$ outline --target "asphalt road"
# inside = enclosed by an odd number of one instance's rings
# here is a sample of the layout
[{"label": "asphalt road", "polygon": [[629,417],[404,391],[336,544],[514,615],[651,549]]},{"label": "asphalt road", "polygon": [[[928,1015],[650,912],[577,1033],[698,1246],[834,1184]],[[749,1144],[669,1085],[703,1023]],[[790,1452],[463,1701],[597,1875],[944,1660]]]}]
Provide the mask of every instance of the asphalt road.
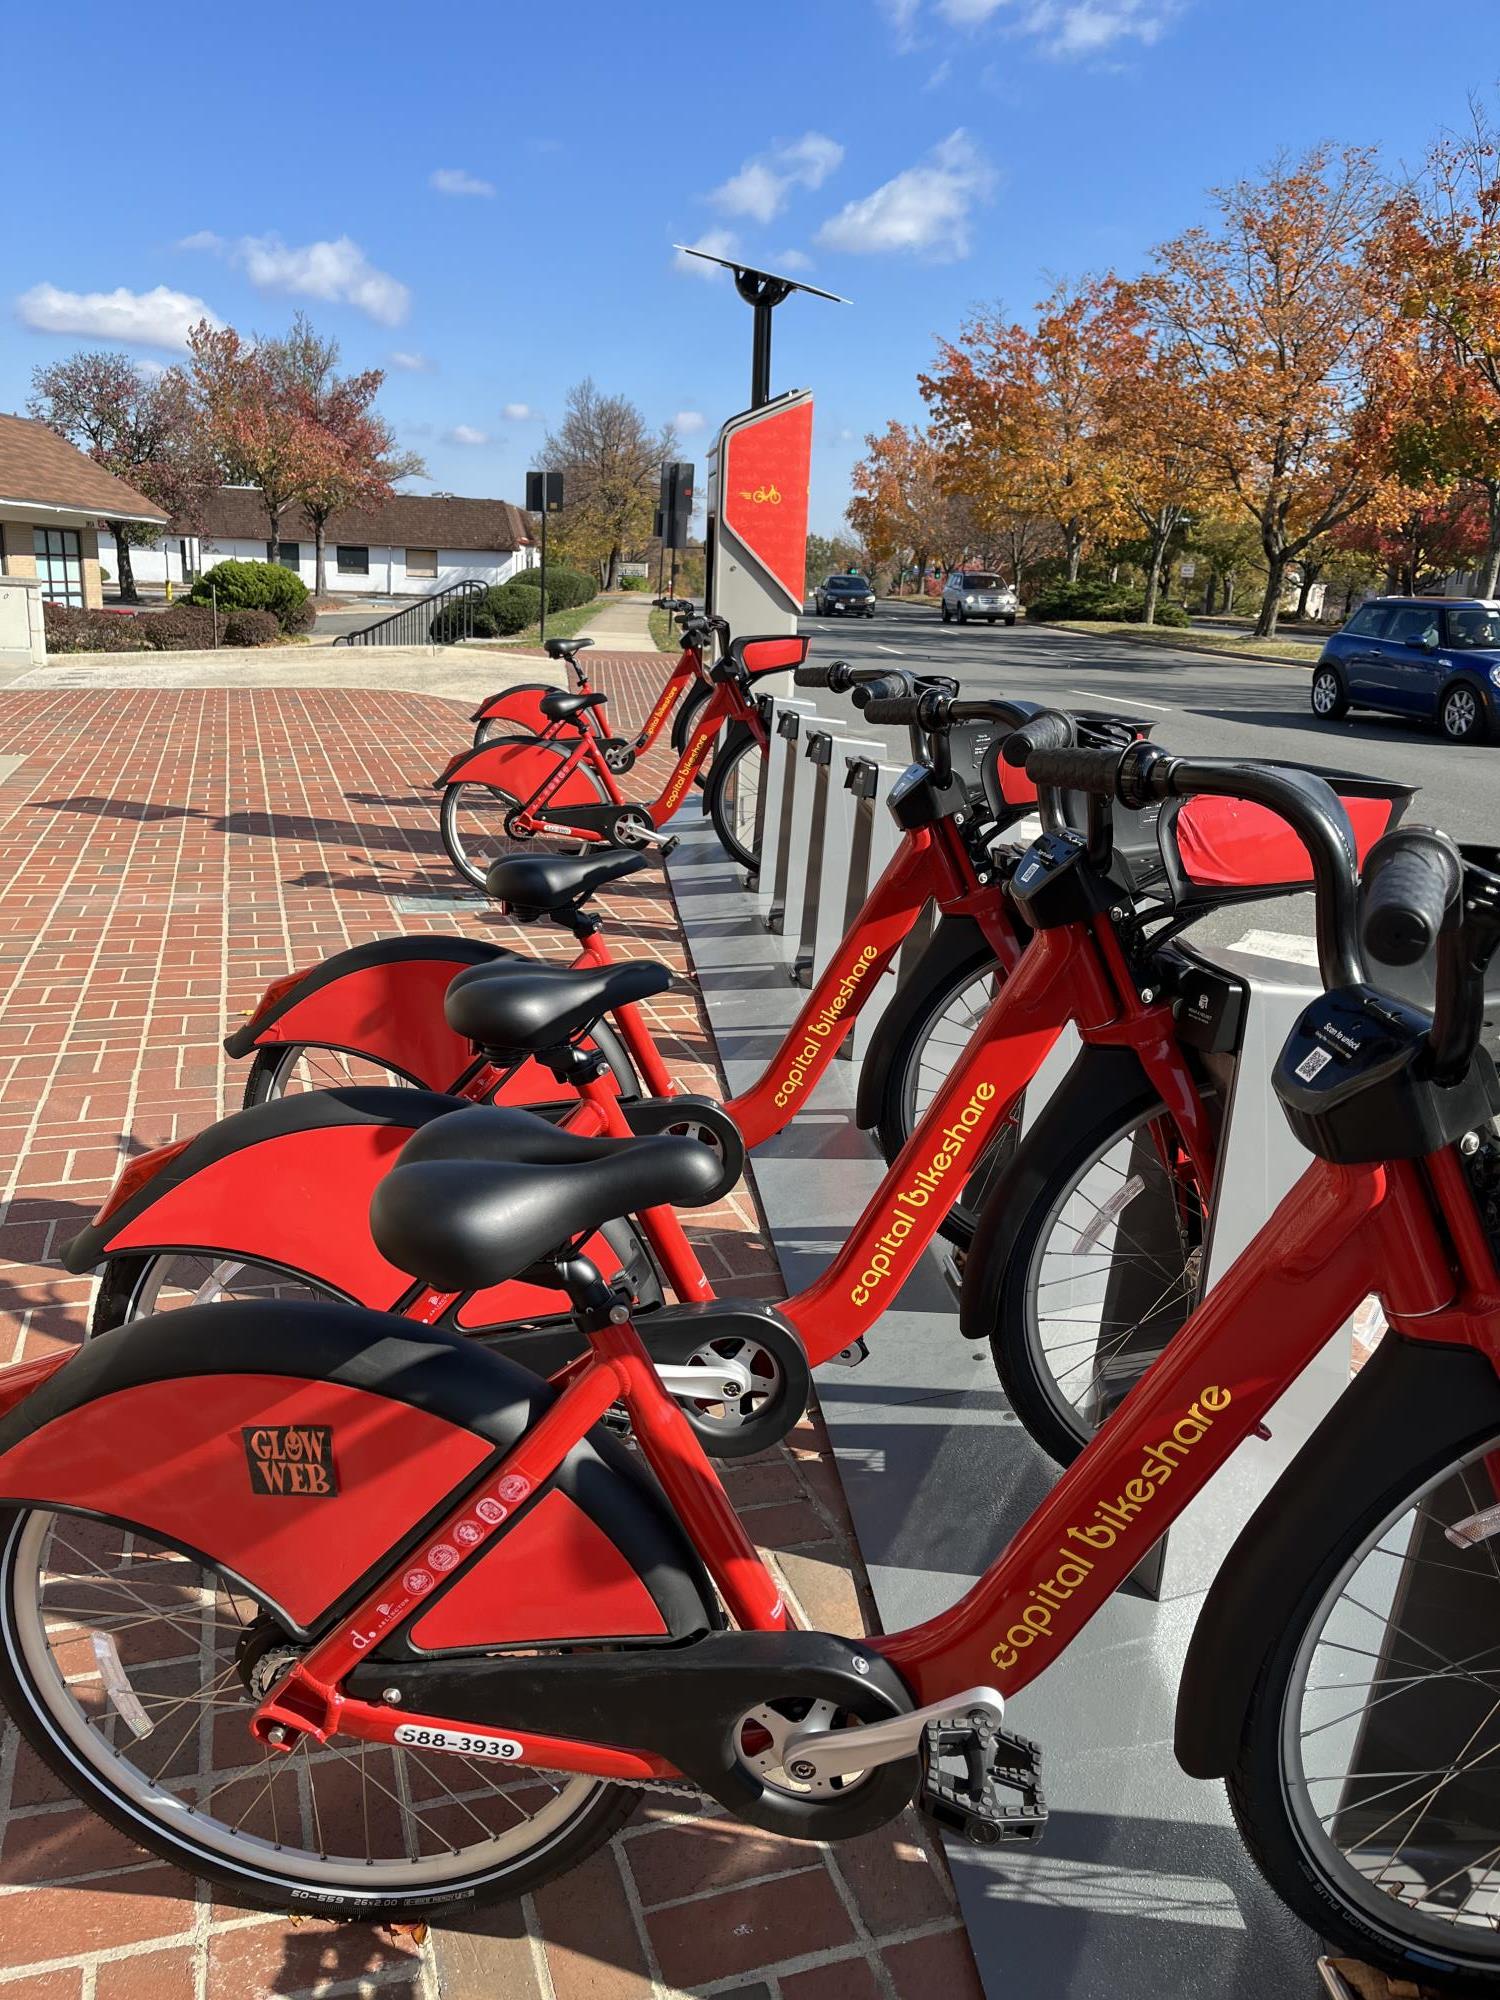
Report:
[{"label": "asphalt road", "polygon": [[[936,611],[881,607],[873,620],[806,617],[801,628],[813,638],[812,660],[849,659],[855,663],[953,675],[971,695],[988,691],[1060,707],[1103,707],[1152,721],[1155,740],[1174,752],[1279,758],[1420,786],[1406,819],[1438,824],[1459,839],[1500,842],[1500,745],[1450,746],[1432,729],[1385,717],[1359,716],[1328,724],[1313,717],[1308,702],[1309,670],[1027,627],[943,625]],[[1312,925],[1311,897],[1303,896],[1215,913],[1198,928],[1204,939],[1231,944],[1252,928],[1309,936]],[[817,706],[830,715],[853,713],[839,698],[821,695]],[[905,762],[908,751],[896,732],[889,732],[894,760]]]}]

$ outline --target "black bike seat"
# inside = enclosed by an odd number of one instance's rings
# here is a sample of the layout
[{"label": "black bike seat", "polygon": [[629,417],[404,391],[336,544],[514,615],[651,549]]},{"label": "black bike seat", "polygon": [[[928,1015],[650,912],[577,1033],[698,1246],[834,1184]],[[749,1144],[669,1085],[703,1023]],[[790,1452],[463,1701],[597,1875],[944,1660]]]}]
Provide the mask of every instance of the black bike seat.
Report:
[{"label": "black bike seat", "polygon": [[544,642],[544,649],[550,657],[571,662],[579,651],[592,647],[594,641],[586,636],[572,639],[549,639]]},{"label": "black bike seat", "polygon": [[488,894],[521,914],[549,914],[575,908],[603,887],[635,873],[648,865],[649,858],[644,852],[624,850],[602,856],[531,854],[506,855],[491,865],[485,877]]},{"label": "black bike seat", "polygon": [[601,690],[575,693],[555,692],[543,696],[538,704],[541,713],[550,720],[560,722],[575,720],[584,711],[603,703],[607,698]]},{"label": "black bike seat", "polygon": [[[660,1136],[629,1140],[574,1141],[597,1149],[594,1158],[545,1164],[453,1158],[411,1158],[405,1148],[375,1191],[369,1213],[376,1248],[395,1266],[440,1291],[461,1292],[506,1282],[573,1241],[639,1208],[663,1205],[700,1206],[714,1199],[721,1188],[720,1164],[714,1150],[693,1139]],[[457,1114],[441,1123],[455,1123],[469,1114]]]},{"label": "black bike seat", "polygon": [[451,984],[444,998],[444,1014],[450,1028],[485,1048],[508,1051],[531,1051],[555,1047],[590,1029],[610,1009],[657,995],[670,985],[670,975],[664,965],[644,960],[598,969],[496,966],[493,978]]},{"label": "black bike seat", "polygon": [[438,1160],[462,1160],[493,1164],[541,1166],[580,1165],[611,1156],[622,1147],[640,1143],[638,1137],[592,1137],[576,1134],[524,1107],[476,1105],[430,1120],[402,1146],[397,1164],[405,1165]]}]

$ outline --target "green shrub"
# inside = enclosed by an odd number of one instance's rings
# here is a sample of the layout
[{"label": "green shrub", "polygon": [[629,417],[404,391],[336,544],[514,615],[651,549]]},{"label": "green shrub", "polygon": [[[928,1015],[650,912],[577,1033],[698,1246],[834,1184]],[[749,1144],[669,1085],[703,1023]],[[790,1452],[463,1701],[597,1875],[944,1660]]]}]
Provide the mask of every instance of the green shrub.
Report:
[{"label": "green shrub", "polygon": [[620,578],[620,586],[623,590],[644,592],[650,588],[650,579],[646,577],[630,576]]},{"label": "green shrub", "polygon": [[241,609],[233,612],[223,621],[221,639],[224,644],[240,647],[250,647],[278,644],[284,635],[278,620],[273,612],[254,609]]},{"label": "green shrub", "polygon": [[216,599],[221,616],[228,610],[246,609],[265,610],[274,613],[283,632],[290,633],[311,628],[317,615],[308,588],[294,572],[277,563],[225,560],[197,578],[188,596],[191,603],[210,604]]},{"label": "green shrub", "polygon": [[[428,634],[434,644],[452,643],[468,634],[479,639],[510,636],[537,622],[541,598],[539,585],[513,581],[504,585],[489,587],[482,598],[466,604],[461,600],[450,603],[434,614]],[[549,575],[549,609],[551,595]]]},{"label": "green shrub", "polygon": [[[1081,579],[1073,582],[1059,581],[1038,592],[1027,605],[1028,617],[1039,620],[1063,620],[1141,623],[1144,617],[1144,594],[1104,579]],[[1159,597],[1154,621],[1161,626],[1180,628],[1191,623],[1187,612],[1182,606]]]},{"label": "green shrub", "polygon": [[[548,564],[548,609],[569,609],[589,603],[598,595],[598,582],[592,575],[563,565]],[[539,571],[522,571],[516,581],[535,576],[539,579]]]}]

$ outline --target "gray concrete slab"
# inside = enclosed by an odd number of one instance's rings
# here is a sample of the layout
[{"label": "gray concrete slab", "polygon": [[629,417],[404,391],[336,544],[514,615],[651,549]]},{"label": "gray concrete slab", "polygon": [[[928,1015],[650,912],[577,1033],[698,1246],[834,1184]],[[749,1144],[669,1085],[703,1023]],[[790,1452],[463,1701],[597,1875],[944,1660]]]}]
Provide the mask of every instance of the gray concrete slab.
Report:
[{"label": "gray concrete slab", "polygon": [[[1314,1995],[1318,1941],[1286,1912],[1261,1879],[1232,1826],[1222,1789],[1186,1779],[1171,1756],[1177,1678],[1206,1578],[1263,1478],[1245,1478],[1235,1461],[1228,1506],[1215,1501],[1216,1481],[1179,1526],[1183,1562],[1171,1565],[1164,1602],[1121,1591],[1066,1654],[1011,1705],[1015,1726],[1043,1742],[1051,1823],[1039,1849],[988,1851],[950,1844],[949,1857],[986,1990],[997,2000],[1155,2000],[1170,1995]],[[963,1341],[937,1256],[932,1252],[870,1336],[870,1358],[857,1368],[824,1367],[817,1386],[882,1621],[888,1631],[933,1615],[959,1597],[1050,1488],[1056,1469],[1019,1426],[996,1382],[987,1348]],[[668,866],[732,1091],[752,1084],[805,995],[787,976],[787,943],[751,925],[749,898],[710,834],[681,816],[673,829],[684,837]],[[791,1128],[756,1151],[754,1175],[789,1290],[798,1290],[822,1269],[881,1178],[879,1156],[852,1120],[858,1066],[838,1061]]]}]

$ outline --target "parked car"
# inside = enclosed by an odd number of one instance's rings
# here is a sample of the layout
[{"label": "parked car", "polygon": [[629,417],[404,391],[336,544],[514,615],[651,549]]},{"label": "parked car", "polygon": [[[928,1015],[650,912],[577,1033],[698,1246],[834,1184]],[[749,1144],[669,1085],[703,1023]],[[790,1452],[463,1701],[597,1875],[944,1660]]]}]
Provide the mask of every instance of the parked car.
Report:
[{"label": "parked car", "polygon": [[955,618],[960,623],[981,618],[991,625],[1002,617],[1008,626],[1015,626],[1020,607],[1015,589],[1000,576],[992,572],[952,571],[945,580],[940,602],[941,620],[948,623]]},{"label": "parked car", "polygon": [[1368,601],[1326,642],[1313,675],[1309,697],[1314,714],[1331,721],[1356,708],[1435,719],[1450,742],[1476,742],[1500,732],[1500,602],[1469,598],[1380,597]]},{"label": "parked car", "polygon": [[874,617],[876,600],[873,585],[863,576],[844,573],[828,575],[814,592],[814,607],[817,615],[826,616],[847,614]]}]

